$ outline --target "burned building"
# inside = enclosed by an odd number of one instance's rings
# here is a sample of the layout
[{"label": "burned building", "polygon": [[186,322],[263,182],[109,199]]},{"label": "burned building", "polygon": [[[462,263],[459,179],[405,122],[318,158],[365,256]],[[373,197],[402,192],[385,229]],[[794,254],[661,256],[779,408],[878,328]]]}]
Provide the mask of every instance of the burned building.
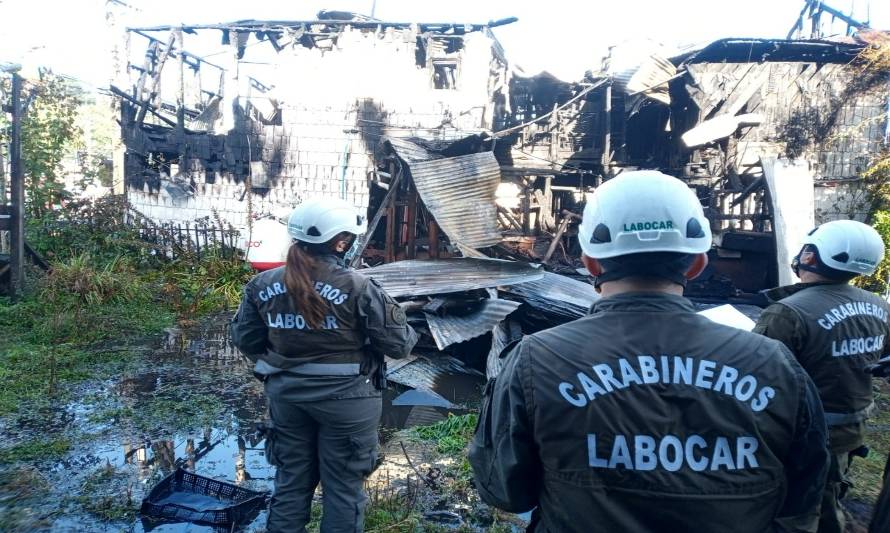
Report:
[{"label": "burned building", "polygon": [[718,247],[712,252],[713,273],[727,283],[718,293],[748,292],[791,281],[790,271],[782,268],[800,246],[793,244],[817,221],[866,215],[858,176],[887,144],[887,105],[890,100],[885,73],[865,71],[854,59],[868,43],[866,35],[825,40],[724,39],[667,59],[654,53],[630,71],[592,73],[582,82],[564,82],[546,74],[511,80],[513,112],[495,150],[506,177],[518,185],[520,207],[515,214],[523,223],[523,230],[555,231],[562,206],[577,200],[603,180],[627,170],[655,168],[685,180],[699,195],[712,222]]},{"label": "burned building", "polygon": [[[130,51],[145,51],[143,58],[129,61],[130,86],[112,88],[122,101],[122,134],[126,149],[125,162],[126,193],[132,207],[154,221],[191,221],[214,216],[243,229],[255,218],[284,213],[304,197],[325,195],[344,198],[360,207],[368,207],[375,183],[387,184],[376,176],[375,153],[384,138],[420,138],[440,142],[501,128],[508,96],[508,71],[503,52],[489,28],[515,20],[475,24],[390,23],[342,12],[321,12],[317,21],[241,21],[229,24],[175,27],[128,28]],[[217,52],[202,57],[187,50],[185,40],[206,48],[210,37]]]},{"label": "burned building", "polygon": [[[322,12],[314,22],[244,21],[228,24],[130,29],[131,41],[148,45],[141,68],[130,62],[131,86],[115,90],[123,101],[122,128],[126,151],[126,192],[133,207],[155,221],[188,221],[215,216],[249,230],[255,219],[283,213],[307,196],[339,196],[368,211],[371,229],[361,248],[373,263],[429,257],[491,255],[544,262],[558,272],[575,273],[576,243],[571,239],[586,195],[604,181],[626,170],[655,168],[683,179],[698,193],[712,222],[716,245],[702,291],[722,298],[792,281],[787,265],[801,235],[817,221],[865,214],[858,176],[887,142],[887,74],[866,71],[854,60],[869,43],[868,31],[859,24],[857,37],[794,39],[724,39],[670,56],[651,53],[627,71],[604,66],[579,81],[564,81],[546,73],[525,77],[511,68],[490,28],[515,20],[470,25],[390,23],[341,12]],[[201,57],[186,51],[183,41],[209,34],[223,40],[216,55]]]}]

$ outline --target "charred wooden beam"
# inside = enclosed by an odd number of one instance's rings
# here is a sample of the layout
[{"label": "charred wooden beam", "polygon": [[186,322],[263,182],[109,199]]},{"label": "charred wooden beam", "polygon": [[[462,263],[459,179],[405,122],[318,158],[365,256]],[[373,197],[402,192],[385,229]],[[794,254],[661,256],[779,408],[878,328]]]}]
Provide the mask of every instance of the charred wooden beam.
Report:
[{"label": "charred wooden beam", "polygon": [[[174,45],[175,39],[175,33],[171,32],[167,42],[156,64],[152,75],[151,86],[149,90],[149,96],[144,100],[145,104],[141,106],[135,120],[137,124],[142,124],[147,110],[147,105],[150,99],[156,98],[159,93],[160,78],[163,67]],[[156,101],[154,106],[158,107],[160,102]],[[143,94],[137,95],[141,98]]]},{"label": "charred wooden beam", "polygon": [[398,190],[400,181],[403,173],[400,171],[395,173],[389,184],[389,188],[380,205],[377,211],[370,221],[365,234],[361,239],[353,256],[350,261],[350,266],[354,267],[358,265],[361,259],[363,253],[370,241],[372,235],[391,202],[393,201]]},{"label": "charred wooden beam", "polygon": [[456,34],[460,32],[481,31],[487,28],[492,28],[511,24],[519,20],[515,17],[508,17],[486,23],[467,24],[461,23],[425,23],[343,20],[316,20],[294,21],[242,21],[229,23],[205,24],[181,26],[160,25],[160,26],[127,28],[127,31],[142,34],[146,32],[163,31],[170,31],[177,28],[181,28],[186,31],[203,30],[238,30],[247,31],[285,29],[295,29],[312,25],[333,26],[348,26],[367,29],[384,28],[395,28],[408,29],[416,25],[423,32],[452,32]]},{"label": "charred wooden beam", "polygon": [[139,100],[127,94],[115,86],[111,86],[110,91],[115,95],[127,101],[137,107],[146,104],[146,109],[156,117],[167,125],[175,128],[178,124],[176,122],[164,116],[152,105],[141,100]]}]

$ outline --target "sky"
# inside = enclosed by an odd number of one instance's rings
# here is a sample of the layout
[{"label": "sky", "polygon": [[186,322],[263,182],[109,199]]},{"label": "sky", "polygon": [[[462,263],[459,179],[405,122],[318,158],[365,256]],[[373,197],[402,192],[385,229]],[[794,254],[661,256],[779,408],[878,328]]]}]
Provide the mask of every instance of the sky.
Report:
[{"label": "sky", "polygon": [[[537,0],[189,0],[121,0],[132,7],[127,24],[144,26],[165,24],[226,22],[243,19],[312,20],[320,9],[335,9],[370,14],[373,5],[376,18],[393,21],[478,23],[514,16],[520,21],[493,31],[506,51],[509,61],[531,74],[546,70],[566,80],[579,80],[587,69],[597,68],[611,45],[618,45],[615,60],[633,62],[634,51],[651,50],[658,44],[673,49],[728,37],[785,37],[804,5],[802,0]],[[0,63],[19,63],[28,71],[42,65],[82,81],[88,89],[106,87],[110,78],[109,45],[113,37],[105,25],[105,0],[0,0]],[[828,0],[828,4],[880,29],[890,29],[890,0]],[[837,24],[834,31],[843,32],[844,26]],[[219,44],[219,36],[214,31],[214,43]]]}]

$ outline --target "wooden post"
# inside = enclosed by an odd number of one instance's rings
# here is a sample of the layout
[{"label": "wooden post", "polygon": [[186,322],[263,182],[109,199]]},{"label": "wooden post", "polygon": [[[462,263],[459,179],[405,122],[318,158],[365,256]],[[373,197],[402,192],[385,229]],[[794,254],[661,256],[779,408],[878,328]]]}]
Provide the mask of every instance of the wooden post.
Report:
[{"label": "wooden post", "polygon": [[559,244],[562,237],[568,227],[571,217],[566,216],[562,221],[542,261],[544,264],[548,263],[551,257]]},{"label": "wooden post", "polygon": [[416,259],[416,225],[417,221],[418,193],[414,188],[410,186],[409,191],[408,203],[406,209],[407,217],[407,238],[406,255],[407,259]]},{"label": "wooden post", "polygon": [[21,101],[22,80],[18,73],[13,73],[12,80],[12,125],[10,150],[11,206],[11,252],[10,265],[11,269],[10,288],[10,295],[14,300],[21,293],[24,283],[24,208],[25,204],[24,191],[25,185],[21,157],[21,116],[22,112]]},{"label": "wooden post", "polygon": [[386,225],[385,248],[385,262],[389,263],[395,260],[396,251],[395,238],[396,240],[395,221],[395,200],[396,194],[390,196],[389,203],[386,207]]},{"label": "wooden post", "polygon": [[531,232],[530,216],[531,202],[531,189],[529,185],[525,183],[522,195],[520,199],[520,205],[522,213],[522,217],[521,221],[522,225],[522,233],[528,236]]},{"label": "wooden post", "polygon": [[612,90],[612,86],[609,82],[605,88],[604,94],[603,111],[604,136],[602,160],[603,172],[607,177],[611,177],[610,165],[611,167],[611,116],[612,106],[611,102]]},{"label": "wooden post", "polygon": [[[176,42],[176,36],[175,32],[171,32],[167,42],[167,44],[154,67],[151,81],[151,85],[147,95],[145,95],[143,102],[136,117],[136,124],[142,124],[150,102],[154,99],[153,103],[157,109],[161,109],[160,90],[160,79],[163,67]],[[142,99],[142,94],[136,97]],[[180,55],[183,53],[180,48]]]},{"label": "wooden post", "polygon": [[440,255],[439,252],[439,230],[437,222],[430,215],[429,219],[428,232],[428,238],[429,254],[431,258],[438,259]]},{"label": "wooden post", "polygon": [[141,101],[145,99],[143,94],[148,76],[152,69],[158,49],[158,41],[151,41],[147,47],[142,70],[138,79],[133,96],[137,101]]},{"label": "wooden post", "polygon": [[380,220],[386,211],[389,204],[393,201],[398,189],[399,183],[402,178],[402,172],[401,171],[391,174],[393,177],[389,184],[389,189],[383,199],[377,211],[369,223],[365,235],[361,237],[360,243],[350,261],[350,266],[354,267],[358,265],[361,259],[362,254],[371,238]]},{"label": "wooden post", "polygon": [[[182,142],[182,136],[184,136],[185,106],[185,93],[184,70],[184,65],[185,57],[184,50],[183,33],[181,28],[176,31],[176,39],[179,50],[178,59],[179,57],[179,91],[177,100],[177,133],[180,137],[180,142]],[[181,148],[180,153],[183,152]]]}]

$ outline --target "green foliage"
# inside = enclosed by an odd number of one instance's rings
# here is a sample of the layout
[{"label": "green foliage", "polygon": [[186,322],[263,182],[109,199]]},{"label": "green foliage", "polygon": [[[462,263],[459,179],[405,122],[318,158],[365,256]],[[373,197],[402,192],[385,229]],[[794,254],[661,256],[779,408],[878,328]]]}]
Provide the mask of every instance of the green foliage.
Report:
[{"label": "green foliage", "polygon": [[22,160],[26,181],[28,216],[41,216],[65,196],[60,179],[62,161],[73,147],[82,133],[76,124],[78,110],[84,100],[82,91],[65,78],[54,74],[47,70],[40,70],[38,80],[29,80],[26,89],[34,96],[22,120]]},{"label": "green foliage", "polygon": [[39,508],[40,503],[46,500],[49,484],[36,468],[30,467],[18,467],[20,468],[0,469],[0,527],[0,531],[13,533],[18,532],[44,531],[50,529],[51,522]]},{"label": "green foliage", "polygon": [[136,428],[143,432],[166,431],[174,431],[180,429],[210,426],[222,414],[224,405],[218,397],[205,394],[200,394],[181,389],[170,391],[162,397],[153,397],[137,408],[124,412],[122,418],[128,418]]},{"label": "green foliage", "polygon": [[[873,275],[869,276],[861,276],[855,279],[854,284],[862,288],[876,293],[883,294],[890,292],[890,253],[887,253]],[[873,214],[873,226],[881,236],[885,245],[886,250],[890,251],[890,211],[878,211]]]},{"label": "green foliage", "polygon": [[149,244],[139,239],[138,231],[133,225],[126,223],[126,199],[120,196],[110,196],[91,201],[72,201],[59,208],[44,213],[39,217],[26,219],[26,237],[30,245],[39,253],[48,259],[64,261],[87,253],[98,264],[104,264],[123,256],[135,266],[148,267],[160,265],[160,259]]},{"label": "green foliage", "polygon": [[[53,271],[40,277],[32,276],[33,286],[22,299],[14,303],[0,299],[0,401],[0,416],[24,412],[67,398],[73,384],[92,378],[101,378],[133,360],[134,354],[126,346],[114,348],[101,344],[117,338],[124,342],[158,332],[171,325],[177,318],[190,320],[201,314],[236,306],[243,286],[253,273],[240,258],[211,249],[204,250],[201,256],[185,250],[177,261],[170,261],[139,238],[138,232],[124,222],[125,204],[119,198],[107,198],[96,202],[72,203],[63,208],[47,212],[29,226],[30,243],[51,261]],[[186,421],[217,414],[218,406],[198,399],[189,408],[195,411],[168,413]],[[152,420],[136,421],[140,427],[152,425]],[[163,403],[153,407],[161,411],[171,405]]]},{"label": "green foliage", "polygon": [[70,442],[65,439],[56,439],[47,441],[39,440],[28,441],[6,448],[0,448],[0,464],[57,459],[65,455],[70,448]]},{"label": "green foliage", "polygon": [[138,507],[133,498],[133,490],[131,478],[127,473],[119,471],[109,464],[88,475],[76,499],[86,511],[105,521],[114,521],[129,520],[135,517]]},{"label": "green foliage", "polygon": [[171,262],[164,270],[165,283],[162,291],[169,302],[181,317],[192,317],[221,309],[235,308],[239,303],[244,286],[254,273],[248,264],[239,258],[227,256],[218,249],[212,249],[204,252],[199,260],[195,257],[187,257]]},{"label": "green foliage", "polygon": [[126,257],[112,256],[110,251],[100,249],[95,256],[85,250],[63,260],[73,249],[54,256],[53,270],[45,276],[33,278],[34,286],[22,299],[14,303],[7,300],[0,301],[0,355],[0,415],[5,415],[64,398],[72,384],[91,378],[97,378],[114,369],[117,364],[131,359],[132,355],[126,348],[99,347],[97,343],[125,335],[124,340],[160,331],[174,321],[175,315],[158,296],[160,284],[139,272]]},{"label": "green foliage", "polygon": [[398,492],[387,486],[383,492],[372,492],[369,503],[365,510],[364,528],[367,533],[389,531],[399,533],[412,533],[425,530],[426,528],[421,529],[422,519],[415,498],[417,494]]},{"label": "green foliage", "polygon": [[450,413],[447,419],[428,426],[419,426],[413,429],[413,434],[424,440],[436,442],[439,453],[454,455],[462,453],[472,438],[478,418],[477,414],[473,413],[457,416]]},{"label": "green foliage", "polygon": [[118,134],[113,127],[115,123],[112,113],[112,104],[109,97],[99,97],[98,100],[87,102],[79,107],[75,123],[82,134],[75,140],[76,159],[83,179],[80,185],[83,189],[95,181],[106,187],[112,187],[112,170],[110,165],[113,154],[114,139]]},{"label": "green foliage", "polygon": [[874,390],[874,400],[877,407],[875,416],[868,420],[867,427],[866,444],[870,447],[870,452],[867,458],[852,458],[850,469],[853,484],[847,497],[873,505],[881,491],[883,474],[890,450],[890,418],[890,384],[883,380],[875,380],[873,384]]},{"label": "green foliage", "polygon": [[880,211],[890,210],[890,152],[886,151],[877,156],[868,168],[861,175],[862,180],[869,202],[868,209],[870,214]]},{"label": "green foliage", "polygon": [[86,252],[65,262],[55,262],[41,289],[41,300],[53,302],[58,306],[76,310],[83,306],[97,306],[105,304],[135,302],[150,303],[150,293],[146,283],[140,283],[134,270],[127,259],[120,256],[103,265],[97,265]]}]

